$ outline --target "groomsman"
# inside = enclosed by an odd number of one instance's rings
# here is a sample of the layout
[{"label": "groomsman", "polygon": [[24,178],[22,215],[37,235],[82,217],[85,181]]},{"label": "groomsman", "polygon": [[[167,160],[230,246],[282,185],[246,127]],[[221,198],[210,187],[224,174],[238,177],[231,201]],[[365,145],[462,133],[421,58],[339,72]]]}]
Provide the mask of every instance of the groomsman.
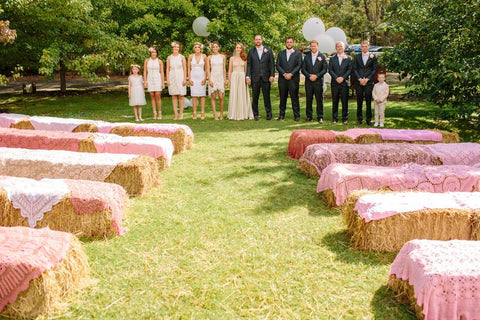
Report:
[{"label": "groomsman", "polygon": [[336,43],[336,55],[332,56],[330,59],[328,70],[331,77],[332,107],[333,123],[338,122],[338,109],[339,99],[341,100],[342,106],[342,121],[346,126],[348,123],[348,105],[349,83],[349,77],[353,68],[352,58],[344,53],[345,45],[341,40]]},{"label": "groomsman", "polygon": [[353,71],[357,79],[355,83],[357,104],[357,123],[362,125],[363,115],[362,107],[363,103],[363,99],[365,98],[366,108],[366,121],[367,125],[371,126],[372,114],[371,106],[372,98],[372,94],[374,83],[373,78],[376,73],[378,65],[376,56],[368,52],[370,48],[369,42],[365,40],[361,44],[361,53],[355,55]]},{"label": "groomsman", "polygon": [[300,51],[293,49],[294,41],[292,37],[287,37],[285,41],[286,49],[280,52],[277,58],[276,68],[279,73],[278,78],[278,83],[280,99],[279,112],[278,120],[284,120],[288,95],[290,94],[291,103],[294,117],[294,121],[299,121],[300,117],[299,94],[299,90],[300,72],[302,64],[302,55]]},{"label": "groomsman", "polygon": [[263,40],[261,35],[255,35],[254,40],[255,46],[248,53],[247,60],[246,83],[252,86],[252,109],[255,121],[259,119],[258,102],[260,93],[260,89],[262,90],[267,121],[272,119],[272,113],[270,95],[271,84],[274,80],[275,76],[275,65],[273,51],[269,48],[263,46]]},{"label": "groomsman", "polygon": [[312,121],[313,113],[312,105],[313,101],[313,96],[315,96],[316,104],[316,110],[317,120],[320,124],[323,123],[323,78],[327,71],[327,66],[326,57],[318,51],[318,41],[313,39],[310,43],[310,52],[305,55],[302,66],[302,72],[305,77],[306,105],[306,121],[308,122]]}]

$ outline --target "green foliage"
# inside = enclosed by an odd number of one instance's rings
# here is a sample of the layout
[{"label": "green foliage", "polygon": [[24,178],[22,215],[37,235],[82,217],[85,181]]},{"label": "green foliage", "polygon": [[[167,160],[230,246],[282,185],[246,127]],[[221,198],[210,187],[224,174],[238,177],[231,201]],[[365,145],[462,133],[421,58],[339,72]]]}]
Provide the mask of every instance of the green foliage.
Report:
[{"label": "green foliage", "polygon": [[445,108],[438,116],[450,118],[454,117],[469,118],[477,116],[480,111],[480,48],[478,44],[480,9],[476,0],[469,0],[460,2],[452,0],[403,0],[395,3],[389,19],[394,31],[402,34],[404,41],[394,49],[391,54],[385,55],[384,60],[391,71],[400,72],[400,77],[409,79],[409,85],[415,85],[414,95],[425,98]]}]

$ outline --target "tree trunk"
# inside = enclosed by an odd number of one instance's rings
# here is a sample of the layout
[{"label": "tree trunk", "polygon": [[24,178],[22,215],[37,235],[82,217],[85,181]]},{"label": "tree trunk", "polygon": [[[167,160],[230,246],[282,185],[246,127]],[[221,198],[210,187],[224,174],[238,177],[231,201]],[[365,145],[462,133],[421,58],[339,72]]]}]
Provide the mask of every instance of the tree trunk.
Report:
[{"label": "tree trunk", "polygon": [[67,90],[66,87],[66,67],[64,62],[62,61],[64,60],[60,60],[60,91],[65,94]]}]

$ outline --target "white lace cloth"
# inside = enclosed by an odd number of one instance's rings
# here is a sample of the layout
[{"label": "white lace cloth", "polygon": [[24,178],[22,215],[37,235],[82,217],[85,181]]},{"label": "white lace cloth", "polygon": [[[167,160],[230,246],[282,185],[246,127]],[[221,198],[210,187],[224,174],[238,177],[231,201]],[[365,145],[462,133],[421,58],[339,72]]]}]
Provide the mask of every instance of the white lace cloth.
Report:
[{"label": "white lace cloth", "polygon": [[29,226],[33,228],[44,216],[44,213],[51,211],[53,206],[59,202],[64,196],[70,192],[69,188],[62,179],[48,179],[46,178],[39,181],[31,179],[18,177],[8,177],[0,176],[0,189],[4,189],[7,193],[8,200],[13,204],[14,208],[20,209],[22,217],[27,218]]},{"label": "white lace cloth", "polygon": [[99,181],[104,181],[118,164],[127,162],[136,157],[138,155],[89,153],[52,150],[32,150],[16,148],[0,148],[0,175],[18,176],[36,179],[47,178],[58,178],[79,179]]},{"label": "white lace cloth", "polygon": [[15,124],[24,119],[28,119],[29,117],[28,115],[18,114],[0,113],[0,127],[5,128],[10,128],[11,124]]},{"label": "white lace cloth", "polygon": [[40,116],[33,116],[29,118],[29,120],[33,127],[37,130],[43,130],[64,131],[71,132],[77,127],[82,124],[88,123],[88,120],[81,119],[65,118],[50,117]]},{"label": "white lace cloth", "polygon": [[397,279],[407,280],[414,289],[414,294],[418,305],[423,307],[424,320],[450,320],[455,319],[470,320],[479,319],[480,311],[480,241],[454,240],[448,241],[420,240],[408,241],[398,254],[391,266],[389,275],[395,275]]}]

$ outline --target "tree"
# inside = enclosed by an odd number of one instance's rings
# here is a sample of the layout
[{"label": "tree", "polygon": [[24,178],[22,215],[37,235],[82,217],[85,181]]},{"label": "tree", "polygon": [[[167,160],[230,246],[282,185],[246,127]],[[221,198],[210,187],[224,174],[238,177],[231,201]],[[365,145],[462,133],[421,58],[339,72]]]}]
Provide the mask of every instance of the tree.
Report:
[{"label": "tree", "polygon": [[[0,20],[0,43],[1,41],[5,47],[8,43],[12,43],[15,40],[16,36],[16,30],[10,29],[10,23],[8,20],[4,21],[5,20]],[[19,73],[19,68],[17,65],[17,67],[10,71],[13,78],[17,78],[20,76]],[[0,74],[0,85],[5,85],[8,81],[8,77],[3,74]],[[0,4],[0,13],[4,12],[3,11],[3,10]]]},{"label": "tree", "polygon": [[478,43],[480,8],[477,0],[466,0],[461,2],[453,0],[404,0],[395,2],[389,20],[393,30],[403,36],[403,42],[396,47],[391,54],[385,55],[384,60],[389,70],[399,72],[401,78],[407,78],[409,84],[415,85],[414,94],[432,101],[448,110],[448,117],[459,116],[463,118],[467,118],[480,111],[480,47]]}]

